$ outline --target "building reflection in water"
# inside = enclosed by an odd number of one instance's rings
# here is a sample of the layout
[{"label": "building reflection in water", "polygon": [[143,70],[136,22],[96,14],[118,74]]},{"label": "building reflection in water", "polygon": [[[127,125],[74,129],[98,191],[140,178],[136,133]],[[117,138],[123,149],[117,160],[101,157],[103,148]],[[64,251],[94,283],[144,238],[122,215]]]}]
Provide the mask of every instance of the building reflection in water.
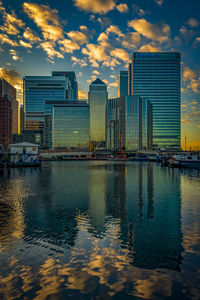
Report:
[{"label": "building reflection in water", "polygon": [[[19,256],[19,252],[11,251],[9,266],[4,275],[0,271],[0,279],[6,287],[7,282],[12,282],[12,292],[16,289],[21,290],[21,294],[32,291],[39,299],[57,294],[65,296],[78,295],[77,291],[95,296],[95,290],[99,294],[112,296],[125,290],[130,295],[150,299],[153,293],[159,293],[164,297],[170,297],[172,288],[172,280],[170,275],[156,269],[164,269],[179,270],[181,261],[181,243],[182,239],[181,226],[181,213],[180,174],[160,168],[153,164],[130,163],[86,162],[81,164],[71,163],[54,163],[36,171],[27,170],[20,174],[12,170],[8,182],[16,182],[16,177],[20,177],[21,191],[27,191],[25,196],[21,196],[20,190],[12,186],[12,193],[18,192],[19,199],[23,199],[23,209],[16,205],[15,215],[19,214],[21,218],[20,223],[10,216],[7,220],[6,227],[18,226],[22,233],[19,237],[20,243],[24,243],[23,250],[23,257]],[[20,282],[15,278],[15,270],[18,270],[19,277],[23,284],[19,289]],[[10,240],[7,235],[7,244],[10,248]],[[3,191],[9,195],[8,188]],[[12,204],[10,200],[4,204]],[[6,178],[3,183],[6,188]],[[18,248],[23,247],[19,244]]]}]

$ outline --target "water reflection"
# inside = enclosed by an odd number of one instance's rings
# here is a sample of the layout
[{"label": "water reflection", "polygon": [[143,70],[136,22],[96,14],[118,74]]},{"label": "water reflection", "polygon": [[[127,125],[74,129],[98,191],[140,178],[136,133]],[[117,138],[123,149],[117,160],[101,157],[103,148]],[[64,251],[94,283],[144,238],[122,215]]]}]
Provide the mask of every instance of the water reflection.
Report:
[{"label": "water reflection", "polygon": [[[197,197],[200,190],[198,174],[189,176],[181,171],[165,168],[161,168],[155,164],[141,163],[79,162],[53,162],[47,164],[41,169],[22,169],[8,170],[0,175],[0,299],[5,297],[15,299],[26,298],[45,299],[50,297],[82,299],[111,298],[134,297],[146,299],[161,299],[169,297],[180,298],[190,294],[194,299],[198,299],[199,287],[198,289],[199,271],[196,263],[195,273],[191,271],[191,265],[199,259],[200,250],[198,246],[200,239],[199,214],[196,212],[200,209]],[[195,192],[187,187],[195,185],[198,187]],[[191,213],[191,201],[193,201],[194,208]]]}]

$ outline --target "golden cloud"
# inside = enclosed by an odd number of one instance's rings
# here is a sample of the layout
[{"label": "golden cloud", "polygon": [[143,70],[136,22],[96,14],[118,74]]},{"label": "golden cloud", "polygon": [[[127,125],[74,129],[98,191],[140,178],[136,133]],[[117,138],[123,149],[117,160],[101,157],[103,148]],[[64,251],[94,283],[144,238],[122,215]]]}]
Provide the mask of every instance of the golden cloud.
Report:
[{"label": "golden cloud", "polygon": [[117,48],[113,50],[110,52],[110,55],[115,57],[121,60],[126,62],[129,61],[129,54],[123,49]]},{"label": "golden cloud", "polygon": [[89,59],[89,60],[94,67],[99,67],[98,61],[99,62],[103,62],[101,61],[109,60],[109,56],[106,53],[105,49],[100,45],[93,44],[89,44],[85,47],[87,48],[83,48],[82,51],[83,54],[88,55]]},{"label": "golden cloud", "polygon": [[58,17],[58,12],[56,9],[52,9],[48,6],[46,5],[42,5],[25,2],[23,5],[24,10],[28,15],[42,31],[42,36],[43,34],[44,39],[54,41],[56,41],[63,38],[63,30]]},{"label": "golden cloud", "polygon": [[54,58],[54,56],[58,57],[59,58],[64,58],[63,54],[58,51],[57,51],[54,49],[55,45],[55,43],[51,42],[44,42],[40,44],[40,46],[47,54],[50,59]]},{"label": "golden cloud", "polygon": [[2,6],[1,5],[0,9],[2,13],[4,21],[4,25],[0,27],[1,30],[6,32],[7,34],[12,35],[16,35],[20,33],[19,28],[21,28],[25,25],[22,21],[21,19],[18,19],[14,11],[12,11],[12,14],[7,13],[4,7]]},{"label": "golden cloud", "polygon": [[128,8],[127,4],[123,3],[122,3],[118,5],[117,4],[116,8],[119,12],[124,13],[128,12],[129,9]]},{"label": "golden cloud", "polygon": [[193,92],[198,93],[200,92],[200,79],[199,72],[193,70],[186,66],[184,69],[183,74],[183,76],[182,77],[184,82],[189,82],[187,87],[188,89],[192,89]]},{"label": "golden cloud", "polygon": [[17,100],[22,103],[23,102],[22,98],[23,99],[22,95],[23,91],[23,82],[21,78],[20,79],[20,75],[17,71],[4,68],[0,68],[0,77],[5,79],[8,82],[15,88],[16,88],[17,92]]},{"label": "golden cloud", "polygon": [[17,42],[10,39],[6,34],[0,33],[0,41],[2,44],[6,43],[14,47],[19,45],[18,44]]},{"label": "golden cloud", "polygon": [[9,51],[10,55],[11,53],[12,59],[16,61],[20,59],[16,51],[17,50],[11,49]]},{"label": "golden cloud", "polygon": [[92,73],[98,75],[101,73],[97,70],[93,70]]},{"label": "golden cloud", "polygon": [[109,11],[114,9],[115,7],[115,1],[113,0],[78,0],[74,0],[74,5],[76,6],[80,9],[85,11],[90,12],[101,14],[105,14]]},{"label": "golden cloud", "polygon": [[190,18],[187,22],[191,27],[198,27],[199,26],[199,22],[194,18]]},{"label": "golden cloud", "polygon": [[120,62],[115,58],[109,58],[109,59],[103,62],[103,66],[110,67],[112,71],[113,69],[114,71],[114,68],[118,65],[120,65]]},{"label": "golden cloud", "polygon": [[81,45],[87,43],[88,43],[88,39],[86,35],[84,33],[77,31],[71,31],[66,34],[73,40],[71,41],[74,41]]},{"label": "golden cloud", "polygon": [[131,32],[125,35],[124,36],[122,42],[123,47],[130,49],[133,48],[137,48],[137,47],[141,42],[141,37],[139,33],[137,32]]},{"label": "golden cloud", "polygon": [[77,64],[78,64],[82,67],[88,66],[87,65],[87,61],[86,63],[85,59],[80,59],[76,57],[72,56],[71,58],[73,62],[73,66]]},{"label": "golden cloud", "polygon": [[139,33],[144,36],[152,40],[163,42],[168,40],[170,33],[170,29],[169,25],[165,24],[153,24],[147,21],[143,18],[144,19],[136,19],[129,22],[128,21],[128,26],[133,28],[134,29]]},{"label": "golden cloud", "polygon": [[23,37],[27,39],[28,40],[30,41],[28,42],[34,43],[39,42],[42,40],[28,27],[27,27],[23,34]]},{"label": "golden cloud", "polygon": [[26,42],[22,40],[20,40],[19,43],[20,45],[26,48],[32,48],[32,45],[31,44]]},{"label": "golden cloud", "polygon": [[163,0],[154,0],[156,4],[158,4],[160,7],[163,3]]},{"label": "golden cloud", "polygon": [[81,90],[78,90],[78,99],[80,100],[87,99],[88,98],[88,94],[85,92]]},{"label": "golden cloud", "polygon": [[108,86],[114,87],[118,87],[118,82],[116,81],[108,84],[110,85]]},{"label": "golden cloud", "polygon": [[79,50],[80,48],[78,44],[69,39],[66,39],[59,41],[59,43],[61,46],[60,45],[60,50],[64,52],[65,53],[72,53],[76,50]]},{"label": "golden cloud", "polygon": [[160,47],[156,46],[153,44],[146,44],[142,46],[139,50],[141,52],[158,52],[162,51]]}]

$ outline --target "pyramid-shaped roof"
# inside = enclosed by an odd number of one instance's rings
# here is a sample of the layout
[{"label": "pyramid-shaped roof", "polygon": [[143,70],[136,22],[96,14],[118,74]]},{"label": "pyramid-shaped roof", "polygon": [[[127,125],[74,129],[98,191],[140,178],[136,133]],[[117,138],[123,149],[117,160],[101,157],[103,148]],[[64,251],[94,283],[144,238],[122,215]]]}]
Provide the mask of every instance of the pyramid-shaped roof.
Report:
[{"label": "pyramid-shaped roof", "polygon": [[98,78],[96,80],[91,83],[91,85],[95,84],[99,84],[104,85],[106,84],[101,80]]}]

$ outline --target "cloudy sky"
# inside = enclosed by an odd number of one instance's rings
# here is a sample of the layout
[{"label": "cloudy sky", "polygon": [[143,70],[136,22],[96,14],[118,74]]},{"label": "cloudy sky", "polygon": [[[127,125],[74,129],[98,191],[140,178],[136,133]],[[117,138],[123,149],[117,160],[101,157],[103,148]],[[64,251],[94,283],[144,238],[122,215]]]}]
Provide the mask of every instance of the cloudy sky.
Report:
[{"label": "cloudy sky", "polygon": [[52,70],[75,70],[79,84],[79,98],[87,98],[88,84],[98,76],[108,85],[109,98],[117,95],[117,75],[120,70],[125,70],[133,51],[180,51],[182,55],[182,141],[187,133],[187,146],[200,147],[200,17],[200,0],[194,0],[82,0],[40,0],[25,2],[21,0],[0,0],[0,76],[6,79],[18,89],[18,99],[22,102],[22,78],[26,75],[50,75]]}]

